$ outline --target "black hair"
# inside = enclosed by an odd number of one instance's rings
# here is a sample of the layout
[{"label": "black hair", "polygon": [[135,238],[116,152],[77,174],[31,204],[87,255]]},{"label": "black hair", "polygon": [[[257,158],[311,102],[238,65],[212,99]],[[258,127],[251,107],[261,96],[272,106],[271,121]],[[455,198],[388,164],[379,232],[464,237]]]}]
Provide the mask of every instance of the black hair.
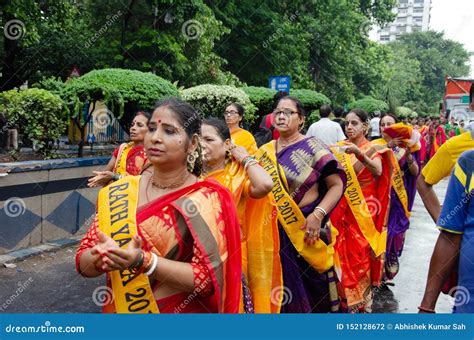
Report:
[{"label": "black hair", "polygon": [[152,115],[150,112],[141,110],[139,111],[135,114],[134,118],[140,115],[143,115],[147,120],[148,121],[149,121]]},{"label": "black hair", "polygon": [[353,113],[357,116],[358,116],[360,120],[364,123],[368,124],[368,114],[365,110],[361,109],[359,109],[355,108],[355,109],[350,110],[348,114]]},{"label": "black hair", "polygon": [[305,113],[304,107],[301,101],[295,97],[290,96],[286,96],[281,98],[280,98],[277,104],[282,100],[291,100],[295,105],[297,109],[298,115],[301,117],[305,117],[306,115],[306,111]]},{"label": "black hair", "polygon": [[[153,111],[161,107],[165,107],[175,113],[177,119],[184,129],[190,141],[194,135],[201,135],[201,119],[199,115],[192,105],[187,102],[174,98],[168,98],[158,101],[156,104]],[[199,143],[197,148],[198,154],[192,173],[197,176],[200,176],[202,168],[202,151]]]},{"label": "black hair", "polygon": [[319,111],[321,119],[322,118],[328,118],[331,113],[332,109],[330,105],[325,104],[321,106]]},{"label": "black hair", "polygon": [[234,106],[236,108],[239,115],[239,116],[243,117],[243,116],[245,112],[245,110],[243,106],[237,103],[233,103],[235,102],[228,104],[227,107],[230,106]]},{"label": "black hair", "polygon": [[278,103],[280,100],[281,99],[288,96],[288,92],[282,91],[278,91],[273,97],[274,106],[276,107],[278,104]]},{"label": "black hair", "polygon": [[400,121],[400,120],[395,114],[389,113],[384,113],[381,117],[380,123],[381,121],[384,117],[389,116],[393,118],[395,122],[395,123],[399,123]]},{"label": "black hair", "polygon": [[333,111],[335,117],[338,118],[342,117],[344,112],[343,108],[339,107],[336,107]]},{"label": "black hair", "polygon": [[205,119],[202,123],[202,125],[208,125],[214,127],[223,141],[226,141],[227,139],[231,139],[230,131],[226,123],[220,119],[213,117],[212,117]]}]

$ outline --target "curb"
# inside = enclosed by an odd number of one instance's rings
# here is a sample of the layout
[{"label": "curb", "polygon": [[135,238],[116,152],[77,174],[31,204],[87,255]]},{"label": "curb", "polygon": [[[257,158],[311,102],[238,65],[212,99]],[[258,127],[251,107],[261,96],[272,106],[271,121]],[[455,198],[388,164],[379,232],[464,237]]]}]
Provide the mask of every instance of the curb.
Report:
[{"label": "curb", "polygon": [[78,244],[82,237],[74,238],[61,239],[53,241],[48,242],[34,247],[17,250],[11,252],[0,256],[0,265],[2,269],[6,263],[12,263],[20,261],[25,259],[29,257],[35,256],[46,252],[50,252]]}]

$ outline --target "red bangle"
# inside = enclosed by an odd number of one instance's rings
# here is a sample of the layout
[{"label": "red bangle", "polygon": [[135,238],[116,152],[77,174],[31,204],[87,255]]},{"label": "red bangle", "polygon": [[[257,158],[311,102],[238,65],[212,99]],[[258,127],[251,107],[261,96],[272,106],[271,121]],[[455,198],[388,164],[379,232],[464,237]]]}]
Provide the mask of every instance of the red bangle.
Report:
[{"label": "red bangle", "polygon": [[421,306],[419,306],[418,309],[425,312],[430,313],[436,313],[435,310],[426,308]]}]

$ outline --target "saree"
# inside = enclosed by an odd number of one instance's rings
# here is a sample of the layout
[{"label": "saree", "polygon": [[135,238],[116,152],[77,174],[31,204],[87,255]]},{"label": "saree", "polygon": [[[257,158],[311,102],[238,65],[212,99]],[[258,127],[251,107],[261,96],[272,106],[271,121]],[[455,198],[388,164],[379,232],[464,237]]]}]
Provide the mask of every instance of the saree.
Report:
[{"label": "saree", "polygon": [[446,142],[446,135],[441,125],[439,125],[435,130],[433,126],[433,128],[432,135],[430,135],[432,142],[430,152],[430,159],[432,158],[439,148],[440,146]]},{"label": "saree", "polygon": [[248,131],[244,129],[240,128],[235,129],[231,134],[231,138],[234,144],[245,148],[249,154],[253,156],[257,151],[257,145],[255,139],[252,134]]},{"label": "saree", "polygon": [[[135,216],[128,217],[136,223],[136,232],[143,241],[143,249],[154,253],[160,257],[191,264],[193,271],[195,289],[191,293],[181,292],[154,301],[160,313],[237,313],[239,308],[241,267],[241,253],[238,221],[231,194],[219,184],[212,180],[205,180],[166,195],[137,208]],[[80,273],[80,258],[83,252],[98,243],[97,230],[104,230],[99,216],[81,242],[76,255],[76,269]],[[117,188],[140,180],[141,176],[128,176],[101,190],[98,205],[113,206],[113,200],[105,202],[110,193]],[[153,292],[158,291],[163,283],[143,275],[137,275],[122,270],[119,274],[130,282],[145,277]],[[103,313],[124,312],[117,305],[116,298],[103,305]],[[113,290],[115,296],[117,292],[113,280],[114,272],[107,273],[106,278],[107,286]],[[126,246],[124,239],[117,239],[126,229],[124,225],[123,230],[110,235],[120,246]],[[138,190],[132,190],[127,193],[132,201],[138,194]],[[132,292],[127,292],[129,297],[134,296]],[[128,206],[125,202],[120,206]]]},{"label": "saree", "polygon": [[125,176],[130,175],[135,176],[140,174],[142,170],[148,162],[143,145],[134,146],[133,141],[128,143],[123,143],[114,151],[113,156],[117,159],[112,172]]},{"label": "saree", "polygon": [[339,233],[336,241],[335,250],[336,271],[341,283],[338,285],[342,310],[352,312],[371,312],[373,299],[372,287],[380,285],[382,279],[387,235],[387,224],[389,207],[392,171],[390,157],[391,150],[367,141],[357,147],[371,159],[380,158],[382,162],[382,174],[376,179],[353,154],[350,155],[338,152],[337,148],[334,149],[335,154],[342,164],[348,178],[347,188],[341,201],[336,207],[331,215],[331,221]]},{"label": "saree", "polygon": [[419,132],[421,136],[420,141],[421,148],[419,157],[421,164],[424,164],[426,159],[427,153],[427,144],[428,132],[429,130],[427,126],[426,125],[422,125],[424,126],[420,127]]},{"label": "saree", "polygon": [[[392,150],[392,156],[391,158],[393,171],[392,182],[392,187],[390,193],[390,206],[387,231],[387,242],[385,262],[385,276],[391,280],[396,276],[399,270],[399,258],[402,254],[405,238],[405,234],[409,227],[410,223],[410,213],[412,209],[416,193],[416,182],[418,175],[414,176],[410,173],[409,166],[407,161],[405,149],[396,146]],[[419,157],[420,151],[415,151],[412,155],[420,170],[421,167]],[[372,142],[386,147],[387,142],[382,138]],[[397,192],[397,188],[403,193]],[[403,187],[399,188],[402,183]]]},{"label": "saree", "polygon": [[[305,223],[307,218],[324,197],[328,190],[324,179],[333,174],[338,174],[344,184],[346,179],[345,174],[339,163],[326,145],[314,137],[310,137],[291,145],[277,153],[275,140],[262,146],[257,153],[257,157],[274,182],[272,194],[276,205],[269,210],[262,206],[270,220],[277,220],[276,229],[278,233],[275,241],[278,245],[279,263],[273,263],[281,268],[282,276],[282,288],[272,291],[273,304],[278,304],[280,313],[323,313],[339,311],[339,301],[337,293],[336,278],[333,268],[334,245],[337,232],[328,222],[327,216],[322,222],[321,227],[320,238],[315,245],[310,246],[304,243],[304,235],[305,231],[300,229]],[[318,195],[316,199],[302,207],[298,206],[308,191],[316,188]]]}]

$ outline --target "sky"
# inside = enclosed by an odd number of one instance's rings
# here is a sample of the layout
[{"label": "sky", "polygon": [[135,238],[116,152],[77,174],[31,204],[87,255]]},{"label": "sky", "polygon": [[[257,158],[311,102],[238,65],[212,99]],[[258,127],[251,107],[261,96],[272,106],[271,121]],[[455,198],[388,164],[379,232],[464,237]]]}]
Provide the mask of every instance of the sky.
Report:
[{"label": "sky", "polygon": [[[430,29],[437,31],[444,31],[447,38],[462,43],[469,52],[474,52],[474,0],[432,0],[432,4],[430,24]],[[474,55],[471,58],[471,77],[474,77]]]}]

